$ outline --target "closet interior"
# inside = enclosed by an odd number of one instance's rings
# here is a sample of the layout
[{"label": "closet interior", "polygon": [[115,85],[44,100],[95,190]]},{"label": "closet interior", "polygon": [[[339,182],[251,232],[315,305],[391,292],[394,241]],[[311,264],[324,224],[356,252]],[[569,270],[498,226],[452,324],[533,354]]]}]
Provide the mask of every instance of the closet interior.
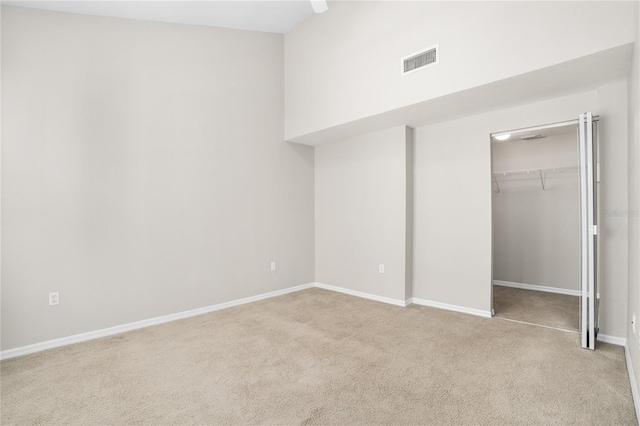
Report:
[{"label": "closet interior", "polygon": [[569,124],[551,127],[493,135],[491,139],[492,151],[493,273],[493,309],[495,317],[578,332],[580,328],[580,195],[580,160],[577,140],[578,124]]}]

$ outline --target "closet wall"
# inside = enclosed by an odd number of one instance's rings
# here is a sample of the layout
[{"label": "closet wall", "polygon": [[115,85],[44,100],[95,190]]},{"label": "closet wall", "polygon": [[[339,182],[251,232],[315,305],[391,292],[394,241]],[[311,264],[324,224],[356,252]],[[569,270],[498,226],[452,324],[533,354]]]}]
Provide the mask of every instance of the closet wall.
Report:
[{"label": "closet wall", "polygon": [[[636,382],[640,384],[640,328],[637,323],[640,312],[640,3],[636,2],[635,15],[635,43],[631,70],[628,82],[628,98],[629,102],[628,109],[629,116],[628,127],[629,134],[628,143],[628,163],[629,173],[628,177],[629,211],[627,216],[628,228],[628,257],[629,261],[628,270],[629,275],[628,308],[627,324],[631,324],[636,320],[635,327],[629,325],[627,335],[629,352],[635,371]],[[637,405],[637,414],[640,419],[640,405]]]},{"label": "closet wall", "polygon": [[[505,176],[497,173],[493,196],[493,241],[494,247],[493,280],[558,288],[577,291],[579,287],[579,170],[568,170],[563,172],[544,173],[544,191],[539,173]],[[492,146],[493,172],[541,168],[577,166],[578,160],[576,134],[573,127],[567,133],[530,141],[520,141],[517,136],[506,142],[494,142]]]},{"label": "closet wall", "polygon": [[[627,90],[626,80],[593,90],[422,127],[415,127],[414,202],[414,258],[413,297],[461,307],[489,311],[491,306],[491,235],[492,211],[490,134],[508,129],[523,128],[577,118],[580,112],[591,111],[600,116],[601,210],[625,209],[627,205]],[[627,283],[627,217],[611,215],[601,219],[601,292],[600,328],[602,334],[620,337],[626,337]]]}]

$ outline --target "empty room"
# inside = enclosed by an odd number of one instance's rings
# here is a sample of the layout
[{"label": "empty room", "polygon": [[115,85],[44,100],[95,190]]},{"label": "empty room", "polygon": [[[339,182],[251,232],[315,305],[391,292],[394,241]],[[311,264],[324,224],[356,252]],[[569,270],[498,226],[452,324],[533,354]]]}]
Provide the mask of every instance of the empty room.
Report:
[{"label": "empty room", "polygon": [[232,1],[0,1],[1,147],[0,423],[8,425],[216,425],[220,424],[335,425],[638,425],[640,405],[640,1],[350,1],[346,0]]}]

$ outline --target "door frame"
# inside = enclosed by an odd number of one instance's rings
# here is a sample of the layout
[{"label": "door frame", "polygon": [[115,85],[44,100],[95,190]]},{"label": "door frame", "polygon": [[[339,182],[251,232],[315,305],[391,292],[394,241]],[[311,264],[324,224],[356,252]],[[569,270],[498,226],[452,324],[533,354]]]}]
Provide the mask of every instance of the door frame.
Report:
[{"label": "door frame", "polygon": [[[493,200],[493,141],[495,136],[499,136],[505,134],[516,135],[524,133],[531,133],[540,130],[562,127],[576,126],[578,132],[581,121],[579,114],[578,118],[556,122],[546,124],[493,132],[489,134],[490,156],[489,188]],[[491,264],[490,299],[490,310],[493,317],[495,314],[493,302],[494,261],[493,212],[493,201],[491,207]],[[592,122],[596,124],[593,136],[594,145],[593,150],[597,158],[599,158],[599,115],[592,115]],[[598,184],[600,181],[599,161],[597,160],[595,175],[595,182],[596,186],[594,190],[596,193],[595,217],[599,217],[599,203]],[[599,268],[597,263],[599,259],[596,257],[595,278],[598,282]],[[596,240],[596,252],[598,249],[600,238]],[[581,321],[582,319],[582,311],[577,313]],[[581,202],[580,213],[582,217],[582,200]],[[582,323],[580,332],[582,334]],[[583,237],[579,236],[580,240]],[[582,293],[582,286],[580,290]]]},{"label": "door frame", "polygon": [[581,343],[583,348],[594,350],[598,333],[599,299],[599,260],[598,251],[600,239],[598,235],[599,201],[599,152],[598,121],[594,119],[590,112],[580,114],[578,133],[578,146],[580,158],[580,164],[586,166],[580,168],[581,204],[581,219],[580,224],[581,242]]}]

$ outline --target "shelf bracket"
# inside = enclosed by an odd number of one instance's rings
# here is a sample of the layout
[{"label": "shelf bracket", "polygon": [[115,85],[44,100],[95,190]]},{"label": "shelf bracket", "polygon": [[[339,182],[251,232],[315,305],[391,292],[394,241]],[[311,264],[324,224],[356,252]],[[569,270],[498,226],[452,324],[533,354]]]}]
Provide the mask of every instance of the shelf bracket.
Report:
[{"label": "shelf bracket", "polygon": [[500,189],[497,179],[495,175],[496,174],[491,175],[493,176],[493,181],[495,182],[496,188],[495,192],[498,193],[502,192],[500,190]]},{"label": "shelf bracket", "polygon": [[545,185],[545,179],[543,178],[543,174],[542,170],[539,170],[540,179],[543,191],[546,190]]}]

